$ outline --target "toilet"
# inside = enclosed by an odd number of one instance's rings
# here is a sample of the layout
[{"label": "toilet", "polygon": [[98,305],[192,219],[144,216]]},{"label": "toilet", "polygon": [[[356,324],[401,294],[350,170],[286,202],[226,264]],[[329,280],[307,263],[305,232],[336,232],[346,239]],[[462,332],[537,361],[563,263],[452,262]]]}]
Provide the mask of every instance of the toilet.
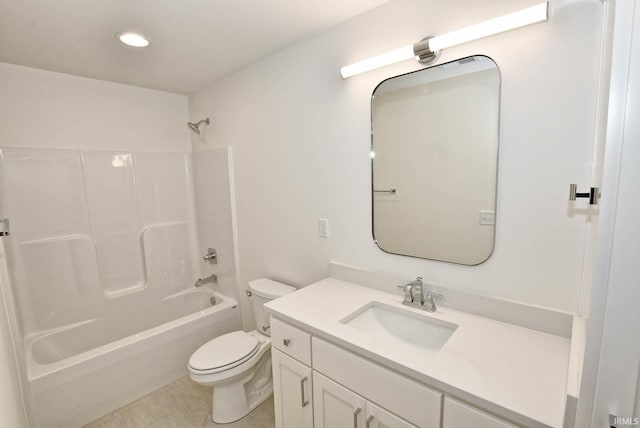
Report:
[{"label": "toilet", "polygon": [[191,357],[188,366],[191,379],[200,384],[213,387],[212,408],[212,420],[217,423],[230,423],[244,417],[273,394],[271,366],[271,347],[269,319],[263,308],[264,303],[293,292],[296,288],[268,279],[259,279],[249,282],[250,296],[256,329],[249,332],[236,331],[214,338],[197,349]]}]

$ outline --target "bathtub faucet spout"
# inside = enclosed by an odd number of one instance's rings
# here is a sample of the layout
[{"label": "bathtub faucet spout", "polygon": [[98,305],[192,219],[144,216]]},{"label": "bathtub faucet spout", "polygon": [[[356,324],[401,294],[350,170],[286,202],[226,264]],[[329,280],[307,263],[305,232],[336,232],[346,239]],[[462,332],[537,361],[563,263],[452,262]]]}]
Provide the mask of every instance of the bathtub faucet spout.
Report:
[{"label": "bathtub faucet spout", "polygon": [[200,278],[196,280],[194,286],[197,287],[202,287],[205,283],[212,282],[216,284],[217,284],[218,280],[217,275],[213,274],[205,278]]}]

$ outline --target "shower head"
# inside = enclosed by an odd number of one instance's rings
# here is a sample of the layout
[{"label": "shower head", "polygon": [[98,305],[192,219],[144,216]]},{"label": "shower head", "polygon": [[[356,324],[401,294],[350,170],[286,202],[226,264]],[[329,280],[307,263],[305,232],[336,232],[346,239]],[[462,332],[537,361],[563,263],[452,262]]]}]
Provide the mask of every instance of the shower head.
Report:
[{"label": "shower head", "polygon": [[195,123],[191,122],[187,122],[188,127],[194,132],[199,135],[201,134],[199,127],[202,123],[204,123],[209,126],[210,122],[209,118],[206,118]]}]

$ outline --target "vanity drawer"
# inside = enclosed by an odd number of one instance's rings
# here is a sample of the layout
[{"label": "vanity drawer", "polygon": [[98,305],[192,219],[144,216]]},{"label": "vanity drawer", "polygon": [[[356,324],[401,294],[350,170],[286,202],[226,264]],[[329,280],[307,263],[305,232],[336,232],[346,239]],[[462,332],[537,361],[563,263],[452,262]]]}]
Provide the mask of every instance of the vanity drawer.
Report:
[{"label": "vanity drawer", "polygon": [[314,369],[387,410],[422,428],[440,428],[442,393],[424,385],[332,344],[316,337],[312,337]]},{"label": "vanity drawer", "polygon": [[518,428],[518,427],[496,416],[487,413],[479,409],[461,402],[445,395],[444,402],[443,428],[473,427],[478,428]]},{"label": "vanity drawer", "polygon": [[311,367],[311,338],[310,334],[304,331],[283,322],[278,319],[271,317],[270,322],[270,326],[272,346],[278,349],[288,355]]}]

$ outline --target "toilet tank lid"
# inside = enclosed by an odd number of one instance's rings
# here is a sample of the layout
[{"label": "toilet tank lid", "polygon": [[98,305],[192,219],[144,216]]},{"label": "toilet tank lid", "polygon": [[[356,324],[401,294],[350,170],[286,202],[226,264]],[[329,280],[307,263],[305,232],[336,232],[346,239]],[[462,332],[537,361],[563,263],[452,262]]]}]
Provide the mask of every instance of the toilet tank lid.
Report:
[{"label": "toilet tank lid", "polygon": [[270,299],[274,299],[296,291],[296,288],[279,282],[264,278],[249,281],[249,287],[252,293],[256,294],[258,296]]}]

